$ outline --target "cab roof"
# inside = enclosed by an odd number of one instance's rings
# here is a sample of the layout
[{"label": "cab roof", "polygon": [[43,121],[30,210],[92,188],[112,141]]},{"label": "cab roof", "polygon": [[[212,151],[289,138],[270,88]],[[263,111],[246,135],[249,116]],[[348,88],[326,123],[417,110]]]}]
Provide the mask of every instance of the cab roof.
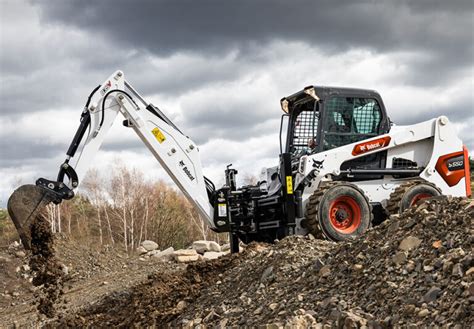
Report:
[{"label": "cab roof", "polygon": [[380,99],[380,96],[377,91],[373,90],[365,89],[351,88],[339,87],[317,86],[308,86],[302,90],[281,99],[280,102],[283,112],[289,113],[296,106],[308,102],[316,100],[324,100],[332,96],[338,95],[342,95],[351,97],[370,97]]}]

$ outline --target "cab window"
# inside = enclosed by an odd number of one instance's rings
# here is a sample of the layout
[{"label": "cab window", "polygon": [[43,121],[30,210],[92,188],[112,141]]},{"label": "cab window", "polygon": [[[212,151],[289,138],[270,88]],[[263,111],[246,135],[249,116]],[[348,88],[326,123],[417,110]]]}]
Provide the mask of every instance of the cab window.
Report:
[{"label": "cab window", "polygon": [[326,102],[325,109],[324,135],[323,150],[326,150],[356,142],[377,135],[382,117],[380,106],[375,99],[367,98],[345,97],[332,97]]}]

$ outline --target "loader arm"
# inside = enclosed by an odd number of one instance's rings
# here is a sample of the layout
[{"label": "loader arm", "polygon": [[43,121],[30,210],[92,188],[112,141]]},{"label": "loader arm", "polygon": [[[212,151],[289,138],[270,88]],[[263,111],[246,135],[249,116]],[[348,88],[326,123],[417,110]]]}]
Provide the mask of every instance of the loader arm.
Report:
[{"label": "loader arm", "polygon": [[[67,152],[67,156],[59,171],[56,181],[41,178],[36,181],[36,190],[29,184],[28,189],[20,187],[16,196],[13,194],[9,201],[9,212],[19,232],[25,234],[25,230],[32,215],[39,207],[51,201],[58,203],[65,199],[71,199],[74,195],[81,180],[94,162],[94,158],[119,113],[124,117],[124,126],[132,128],[191,203],[207,221],[211,228],[215,227],[212,217],[213,209],[208,196],[208,189],[212,184],[203,176],[201,162],[198,148],[194,142],[180,131],[158,108],[146,102],[134,88],[125,80],[123,72],[117,71],[91,93],[81,116],[81,122]],[[23,200],[26,200],[25,193],[35,196],[25,205]],[[30,241],[21,236],[26,247]],[[37,192],[40,188],[44,193]],[[25,208],[32,208],[25,212]]]}]

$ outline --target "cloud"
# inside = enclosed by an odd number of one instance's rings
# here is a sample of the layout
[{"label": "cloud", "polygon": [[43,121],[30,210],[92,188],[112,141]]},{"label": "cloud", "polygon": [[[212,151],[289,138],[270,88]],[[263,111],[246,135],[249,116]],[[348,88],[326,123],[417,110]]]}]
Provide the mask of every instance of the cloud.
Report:
[{"label": "cloud", "polygon": [[[474,68],[472,1],[358,1],[259,1],[221,2],[205,0],[200,2],[103,0],[99,1],[40,1],[0,0],[0,176],[2,183],[0,199],[4,199],[19,177],[26,183],[42,176],[53,178],[77,127],[80,113],[89,92],[116,69],[123,69],[126,77],[145,98],[161,108],[200,147],[204,170],[217,184],[222,183],[224,166],[232,162],[243,176],[259,173],[261,167],[277,165],[279,149],[278,133],[281,113],[279,99],[310,85],[329,85],[377,89],[382,96],[392,120],[399,124],[411,124],[445,114],[456,124],[459,135],[473,152],[474,142],[470,129],[474,120],[473,76]],[[107,172],[118,160],[143,169],[151,177],[167,177],[131,129],[123,128],[118,118],[93,165]]]},{"label": "cloud", "polygon": [[[463,68],[469,66],[474,55],[472,8],[470,1],[460,1],[453,5],[447,5],[442,1],[429,2],[405,1],[395,3],[390,1],[294,1],[260,1],[218,2],[212,0],[182,3],[174,1],[120,1],[105,0],[101,1],[61,2],[36,2],[41,9],[42,19],[50,24],[71,26],[97,34],[124,47],[145,50],[159,56],[168,56],[178,52],[196,52],[208,55],[223,55],[238,48],[240,56],[254,58],[254,48],[261,48],[276,40],[299,41],[323,48],[328,56],[356,48],[368,49],[378,52],[413,51],[424,52],[428,55],[410,63],[412,71],[428,73],[436,69],[444,80],[454,79]],[[414,78],[410,82],[421,84],[429,83],[433,80],[418,80]]]}]

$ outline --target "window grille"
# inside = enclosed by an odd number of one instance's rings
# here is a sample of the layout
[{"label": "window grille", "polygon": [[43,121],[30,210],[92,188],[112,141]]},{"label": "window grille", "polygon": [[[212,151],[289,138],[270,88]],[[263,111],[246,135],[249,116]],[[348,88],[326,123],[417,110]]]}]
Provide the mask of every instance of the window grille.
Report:
[{"label": "window grille", "polygon": [[314,111],[302,111],[297,117],[295,123],[293,139],[293,152],[298,153],[308,148],[308,141],[316,136],[317,132],[318,121],[318,117],[314,115]]}]

